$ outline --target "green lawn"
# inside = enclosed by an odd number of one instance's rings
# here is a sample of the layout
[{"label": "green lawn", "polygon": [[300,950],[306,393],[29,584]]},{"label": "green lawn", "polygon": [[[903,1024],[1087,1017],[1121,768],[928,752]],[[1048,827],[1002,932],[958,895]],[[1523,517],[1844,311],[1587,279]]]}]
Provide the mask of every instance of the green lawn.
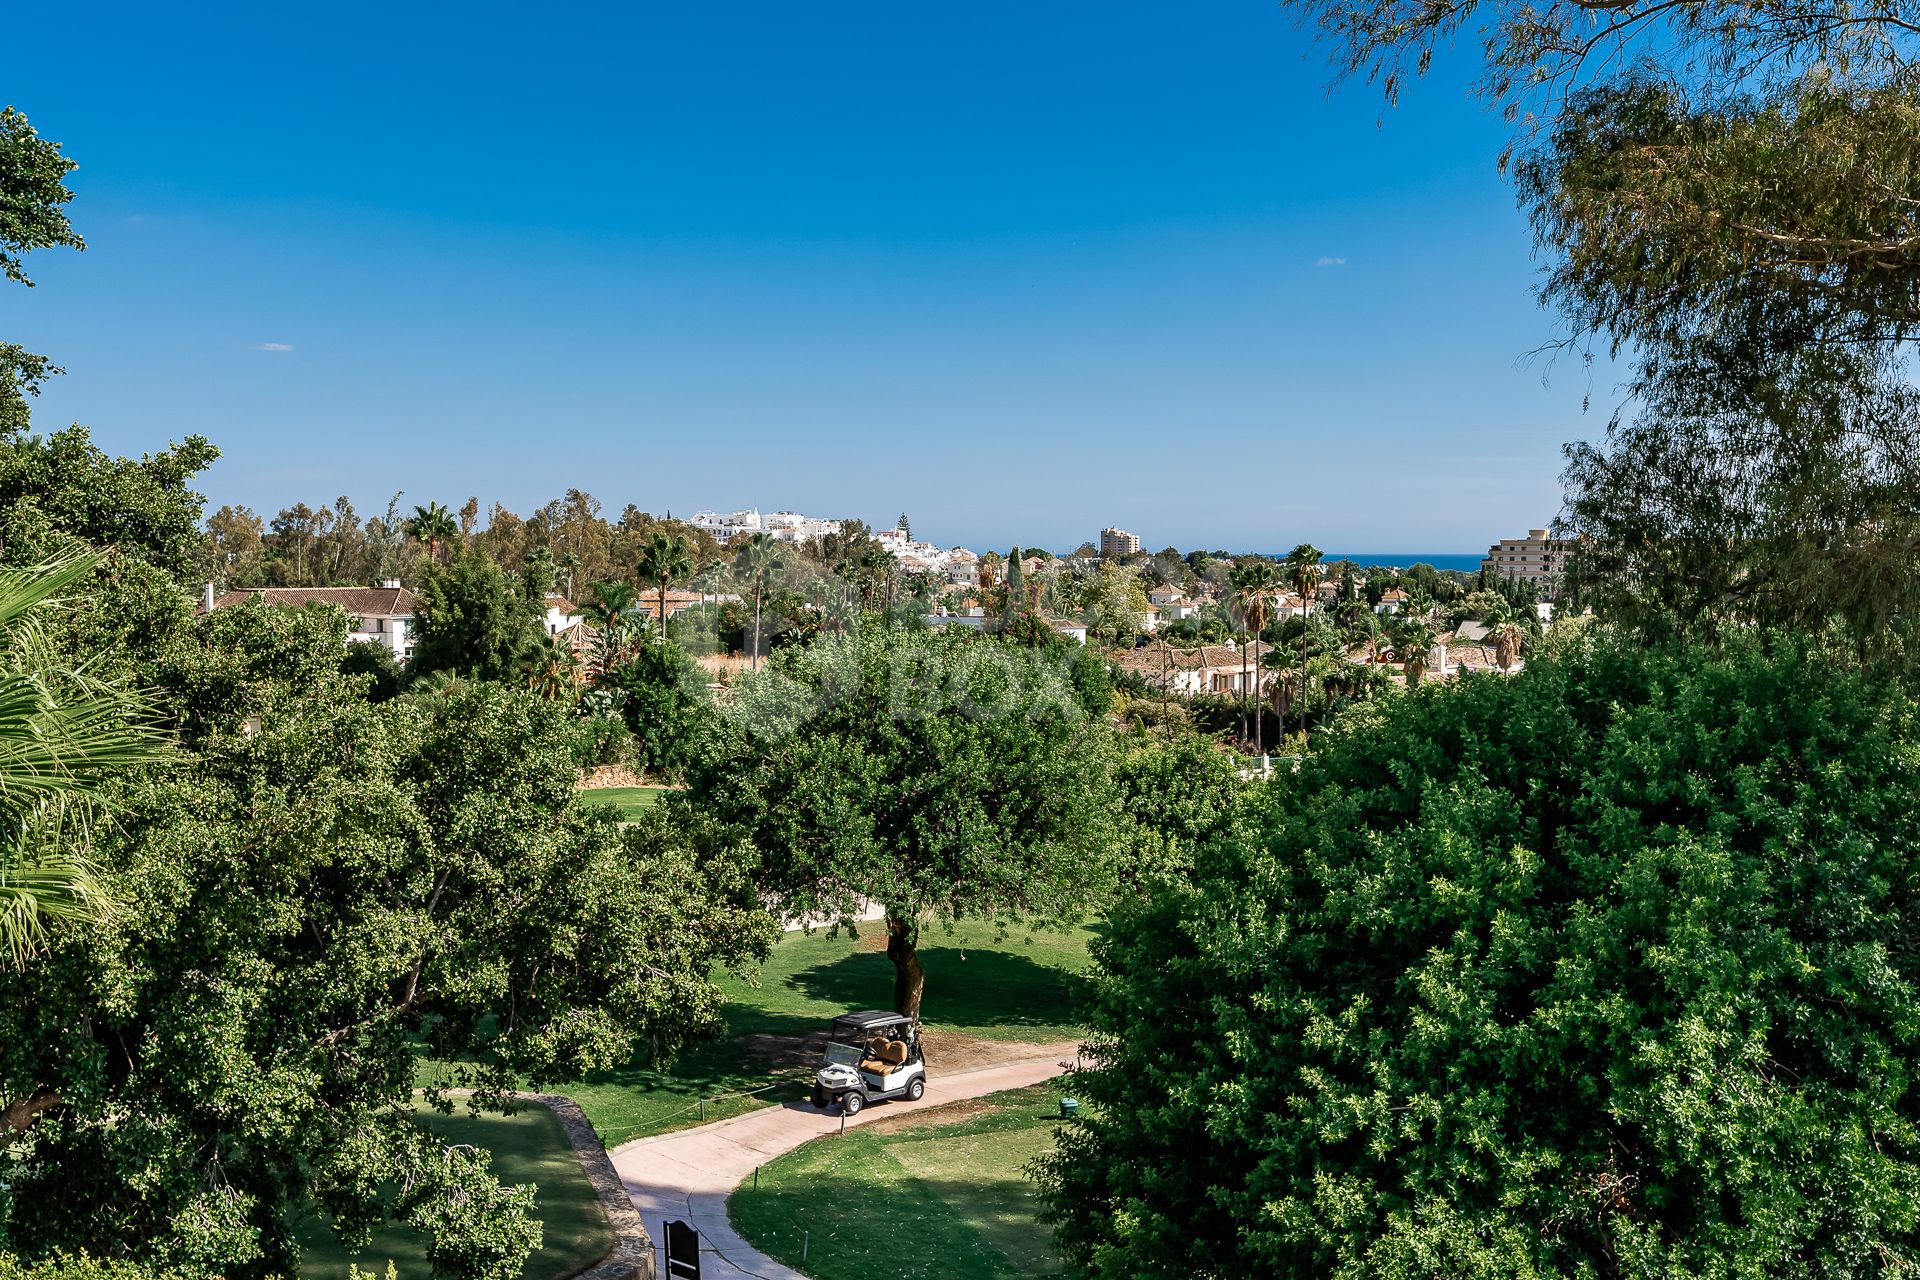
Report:
[{"label": "green lawn", "polygon": [[[536,1212],[544,1224],[544,1241],[522,1273],[526,1280],[558,1280],[596,1263],[613,1245],[613,1233],[569,1141],[556,1118],[544,1107],[530,1104],[513,1116],[471,1116],[458,1109],[451,1117],[422,1109],[419,1119],[450,1142],[478,1145],[492,1152],[494,1173],[506,1184],[534,1183],[539,1187]],[[341,1247],[317,1215],[301,1227],[301,1280],[346,1280],[350,1261],[382,1278],[390,1258],[401,1280],[427,1280],[426,1239],[401,1224],[390,1223],[375,1233],[370,1248],[354,1256]]]},{"label": "green lawn", "polygon": [[[833,1016],[850,1009],[891,1006],[893,967],[878,944],[881,925],[862,924],[860,937],[788,934],[776,946],[756,985],[723,976],[729,1038],[694,1049],[665,1072],[636,1063],[562,1088],[582,1106],[610,1147],[640,1136],[701,1123],[700,1098],[758,1088],[778,1079],[790,1082],[770,1093],[709,1103],[704,1116],[708,1121],[804,1096],[815,1063],[771,1063],[758,1036],[798,1037],[824,1028]],[[1073,1021],[1072,975],[1084,967],[1092,929],[1028,933],[1022,930],[999,938],[991,925],[924,931],[921,953],[927,973],[923,1015],[928,1026],[988,1039],[1042,1042],[1072,1039],[1081,1031]]]},{"label": "green lawn", "polygon": [[667,788],[647,786],[594,788],[577,793],[578,800],[583,803],[611,803],[618,807],[627,821],[636,818],[640,812],[653,806]]},{"label": "green lawn", "polygon": [[1035,1192],[1022,1167],[1049,1149],[1058,1120],[1056,1095],[1046,1085],[990,1096],[988,1111],[952,1123],[920,1125],[882,1133],[869,1126],[815,1140],[761,1168],[757,1190],[750,1181],[728,1203],[734,1226],[747,1240],[781,1262],[799,1268],[805,1240],[807,1274],[815,1280],[867,1280],[879,1274],[906,1280],[985,1280],[1053,1274],[1059,1270],[1047,1229],[1037,1221]]}]

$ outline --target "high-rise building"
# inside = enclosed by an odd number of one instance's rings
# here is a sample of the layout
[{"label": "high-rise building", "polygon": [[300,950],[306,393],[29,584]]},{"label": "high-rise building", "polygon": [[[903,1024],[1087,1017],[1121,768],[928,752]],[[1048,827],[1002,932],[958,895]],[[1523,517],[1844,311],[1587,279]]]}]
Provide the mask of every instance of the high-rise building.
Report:
[{"label": "high-rise building", "polygon": [[1112,527],[1101,530],[1099,541],[1100,555],[1105,556],[1123,556],[1139,552],[1141,545],[1138,535]]},{"label": "high-rise building", "polygon": [[1572,541],[1552,539],[1547,529],[1531,529],[1525,539],[1505,539],[1492,546],[1482,564],[1482,569],[1549,588],[1564,569],[1566,559],[1573,547]]}]

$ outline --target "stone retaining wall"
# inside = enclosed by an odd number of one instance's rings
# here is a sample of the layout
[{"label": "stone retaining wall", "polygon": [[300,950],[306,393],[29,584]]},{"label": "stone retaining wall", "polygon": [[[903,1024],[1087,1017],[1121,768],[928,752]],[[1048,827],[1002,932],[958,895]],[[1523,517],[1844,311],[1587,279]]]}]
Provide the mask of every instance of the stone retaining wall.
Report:
[{"label": "stone retaining wall", "polygon": [[526,1093],[519,1096],[547,1107],[561,1123],[580,1160],[582,1168],[596,1192],[615,1235],[615,1245],[601,1261],[579,1273],[572,1280],[656,1280],[654,1247],[644,1224],[613,1167],[603,1143],[577,1103],[562,1095]]}]

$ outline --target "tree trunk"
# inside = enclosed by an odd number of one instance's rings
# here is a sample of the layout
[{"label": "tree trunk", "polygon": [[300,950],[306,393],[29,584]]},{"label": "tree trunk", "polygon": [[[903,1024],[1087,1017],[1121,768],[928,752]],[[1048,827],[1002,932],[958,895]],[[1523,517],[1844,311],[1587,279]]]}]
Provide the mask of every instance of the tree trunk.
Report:
[{"label": "tree trunk", "polygon": [[759,653],[761,626],[761,593],[756,588],[755,599],[754,632],[752,639],[752,669],[757,672],[759,668]]},{"label": "tree trunk", "polygon": [[1306,627],[1309,615],[1305,610],[1305,595],[1302,596],[1303,612],[1302,616],[1303,626],[1301,654],[1300,683],[1298,694],[1300,705],[1300,725],[1302,737],[1303,755],[1307,744],[1307,701],[1308,677],[1307,669],[1308,651],[1308,634]]},{"label": "tree trunk", "polygon": [[660,583],[658,596],[660,619],[660,637],[663,643],[667,638],[667,595],[668,585],[667,580],[663,578]]},{"label": "tree trunk", "polygon": [[922,1000],[925,976],[917,951],[918,927],[914,922],[898,916],[889,910],[885,921],[888,934],[887,953],[895,968],[894,1011],[918,1019]]}]

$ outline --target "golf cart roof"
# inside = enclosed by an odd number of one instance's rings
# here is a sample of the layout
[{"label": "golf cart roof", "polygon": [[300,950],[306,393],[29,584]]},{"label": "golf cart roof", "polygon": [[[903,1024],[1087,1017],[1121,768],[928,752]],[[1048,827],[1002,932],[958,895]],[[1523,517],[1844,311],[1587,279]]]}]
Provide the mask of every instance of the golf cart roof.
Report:
[{"label": "golf cart roof", "polygon": [[882,1026],[908,1024],[913,1021],[910,1017],[892,1011],[872,1010],[845,1013],[836,1017],[833,1021],[835,1026],[842,1026],[863,1031]]}]

